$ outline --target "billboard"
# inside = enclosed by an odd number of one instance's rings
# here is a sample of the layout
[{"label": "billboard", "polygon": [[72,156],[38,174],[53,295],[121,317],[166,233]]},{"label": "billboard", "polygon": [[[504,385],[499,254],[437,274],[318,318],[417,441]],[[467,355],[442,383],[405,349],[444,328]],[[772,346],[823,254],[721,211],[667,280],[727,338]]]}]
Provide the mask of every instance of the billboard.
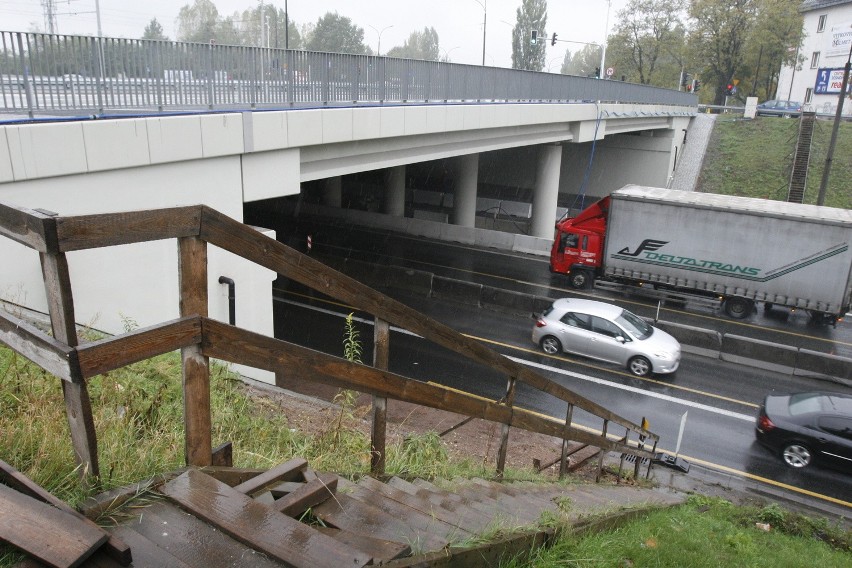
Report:
[{"label": "billboard", "polygon": [[828,57],[847,55],[850,50],[850,45],[852,45],[852,23],[846,21],[831,27],[829,31],[831,38],[830,46],[824,54]]},{"label": "billboard", "polygon": [[[844,68],[819,68],[817,75],[814,90],[814,94],[839,94],[841,90],[841,86],[843,81]],[[846,93],[850,92],[849,84],[847,86]]]}]

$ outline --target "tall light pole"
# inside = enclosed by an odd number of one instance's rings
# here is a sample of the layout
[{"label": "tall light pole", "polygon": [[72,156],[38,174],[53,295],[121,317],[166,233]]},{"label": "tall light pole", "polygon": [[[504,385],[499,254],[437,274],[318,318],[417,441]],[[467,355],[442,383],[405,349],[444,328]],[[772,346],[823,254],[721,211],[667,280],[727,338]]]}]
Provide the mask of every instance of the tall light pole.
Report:
[{"label": "tall light pole", "polygon": [[605,32],[604,39],[602,43],[602,51],[600,69],[600,73],[599,78],[603,78],[605,71],[605,60],[606,48],[608,40],[608,25],[610,13],[611,5],[611,0],[607,0],[608,7],[607,8],[607,13],[605,27]]},{"label": "tall light pole", "polygon": [[817,201],[816,205],[824,205],[833,157],[835,147],[844,104],[844,100],[847,95],[848,84],[852,67],[852,45],[850,45],[850,50],[849,55],[845,64],[841,88],[829,145],[821,183],[819,189]]},{"label": "tall light pole", "polygon": [[484,14],[483,21],[483,33],[482,56],[482,66],[485,66],[486,35],[487,15],[487,0],[474,0],[478,3],[483,7]]},{"label": "tall light pole", "polygon": [[395,26],[391,25],[387,26],[380,31],[376,28],[370,25],[367,26],[369,27],[375,31],[378,35],[377,54],[377,56],[381,56],[381,51],[380,47],[381,43],[381,37],[384,32],[385,31],[390,28]]}]

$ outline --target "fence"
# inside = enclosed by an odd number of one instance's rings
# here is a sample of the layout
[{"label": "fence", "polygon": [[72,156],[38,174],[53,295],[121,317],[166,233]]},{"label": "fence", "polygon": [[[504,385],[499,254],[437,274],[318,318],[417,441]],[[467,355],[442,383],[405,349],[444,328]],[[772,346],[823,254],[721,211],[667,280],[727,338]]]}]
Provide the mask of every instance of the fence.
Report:
[{"label": "fence", "polygon": [[479,66],[371,56],[300,51],[269,48],[13,32],[0,32],[0,112],[25,114],[71,114],[82,111],[155,111],[198,109],[221,110],[327,105],[545,101],[598,101],[695,106],[698,100],[694,94],[619,81]]},{"label": "fence", "polygon": [[[642,459],[647,459],[649,472],[659,436],[480,344],[474,340],[204,205],[135,212],[66,217],[0,204],[0,235],[39,252],[53,333],[52,337],[20,318],[0,310],[0,341],[61,380],[74,449],[82,473],[97,477],[99,472],[96,437],[86,379],[160,354],[180,349],[183,363],[185,450],[187,465],[202,466],[219,463],[230,448],[212,449],[208,357],[275,372],[299,374],[299,380],[314,381],[373,394],[372,471],[384,473],[386,399],[390,398],[502,424],[502,435],[497,457],[497,473],[502,476],[511,426],[563,439],[560,472],[565,472],[568,439],[636,456],[635,475]],[[207,244],[219,247],[374,316],[376,325],[373,365],[361,365],[207,318]],[[78,345],[67,252],[165,239],[177,238],[179,251],[180,319]],[[402,327],[508,378],[505,397],[495,401],[425,383],[387,371],[389,356],[389,324]],[[544,417],[513,405],[518,381],[568,404],[565,420]],[[603,420],[600,434],[576,427],[572,422],[575,407]],[[625,428],[623,437],[609,435],[610,424]],[[641,439],[654,447],[649,451],[637,443]],[[603,457],[601,452],[598,465],[600,475]]]}]

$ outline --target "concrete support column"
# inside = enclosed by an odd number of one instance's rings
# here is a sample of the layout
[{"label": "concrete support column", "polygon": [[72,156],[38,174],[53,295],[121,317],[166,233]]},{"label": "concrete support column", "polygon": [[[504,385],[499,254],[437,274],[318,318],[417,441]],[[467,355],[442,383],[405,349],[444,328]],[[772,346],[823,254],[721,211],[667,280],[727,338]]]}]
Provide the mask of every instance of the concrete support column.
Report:
[{"label": "concrete support column", "polygon": [[385,172],[384,202],[383,207],[384,213],[390,215],[398,217],[403,217],[405,213],[405,183],[406,167],[403,165],[394,167],[387,168]]},{"label": "concrete support column", "polygon": [[342,207],[342,180],[341,176],[336,176],[334,177],[324,179],[322,185],[322,200],[325,205],[336,207]]},{"label": "concrete support column", "polygon": [[557,207],[562,151],[561,145],[555,144],[540,146],[533,198],[531,236],[549,239],[553,238]]},{"label": "concrete support column", "polygon": [[479,154],[470,154],[458,157],[456,163],[454,198],[454,203],[451,222],[456,225],[475,228],[478,176]]}]

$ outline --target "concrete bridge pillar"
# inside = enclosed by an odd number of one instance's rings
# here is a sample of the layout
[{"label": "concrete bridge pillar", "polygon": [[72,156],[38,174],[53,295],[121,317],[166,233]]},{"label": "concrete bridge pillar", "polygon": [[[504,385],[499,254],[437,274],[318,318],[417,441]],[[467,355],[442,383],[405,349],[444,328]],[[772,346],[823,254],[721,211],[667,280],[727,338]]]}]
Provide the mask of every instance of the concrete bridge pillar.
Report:
[{"label": "concrete bridge pillar", "polygon": [[384,213],[390,215],[398,217],[403,217],[405,213],[405,185],[406,167],[404,165],[387,168],[385,172],[384,202],[383,205]]},{"label": "concrete bridge pillar", "polygon": [[454,202],[451,222],[456,225],[475,228],[479,161],[479,153],[460,156],[456,161]]},{"label": "concrete bridge pillar", "polygon": [[531,236],[549,239],[553,238],[556,217],[562,153],[562,146],[558,144],[549,144],[539,147],[539,151],[535,184],[533,194]]},{"label": "concrete bridge pillar", "polygon": [[322,185],[322,200],[325,205],[336,207],[342,207],[342,177],[340,176],[333,177],[324,179]]}]

